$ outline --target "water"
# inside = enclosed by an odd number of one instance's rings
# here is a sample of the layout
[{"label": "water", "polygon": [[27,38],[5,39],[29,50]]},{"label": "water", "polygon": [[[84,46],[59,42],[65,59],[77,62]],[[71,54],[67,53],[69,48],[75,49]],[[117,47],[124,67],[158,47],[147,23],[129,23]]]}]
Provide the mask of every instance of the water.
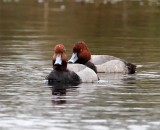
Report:
[{"label": "water", "polygon": [[[143,2],[131,1],[121,1],[117,3],[108,3],[103,5],[98,3],[94,4],[88,3],[61,2],[55,3],[51,1],[44,3],[40,1],[25,0],[5,1],[0,0],[0,91],[0,130],[43,130],[50,130],[54,129],[59,130],[110,130],[159,130],[160,126],[160,58],[160,17],[160,13],[158,1],[147,1]],[[83,83],[77,86],[69,87],[59,85],[52,87],[47,85],[45,78],[52,69],[51,59],[53,52],[53,48],[56,43],[62,42],[66,46],[68,58],[70,57],[73,43],[78,40],[82,40],[86,41],[90,49],[93,54],[109,54],[122,58],[139,65],[143,65],[143,67],[138,69],[136,75],[106,74],[99,74],[101,81],[90,84]]]}]

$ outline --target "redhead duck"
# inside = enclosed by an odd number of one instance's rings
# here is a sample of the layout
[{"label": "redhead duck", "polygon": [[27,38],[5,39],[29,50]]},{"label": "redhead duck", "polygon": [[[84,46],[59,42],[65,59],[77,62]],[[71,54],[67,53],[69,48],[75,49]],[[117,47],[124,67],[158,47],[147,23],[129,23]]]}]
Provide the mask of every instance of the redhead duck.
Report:
[{"label": "redhead duck", "polygon": [[83,64],[88,67],[95,71],[96,74],[97,72],[97,67],[90,61],[91,57],[91,53],[87,46],[84,42],[79,42],[75,44],[74,43],[73,49],[73,53],[71,59],[67,62],[70,63],[76,63]]},{"label": "redhead duck", "polygon": [[133,64],[116,57],[108,55],[91,55],[91,54],[85,42],[81,41],[76,43],[73,45],[73,53],[71,59],[67,62],[72,63],[78,63],[83,64],[91,68],[95,71],[96,70],[98,72],[107,72],[112,73],[110,72],[119,73],[130,74],[134,74],[136,70],[136,65]]},{"label": "redhead duck", "polygon": [[48,80],[49,85],[60,82],[61,83],[69,84],[74,85],[76,85],[82,82],[93,82],[98,80],[98,77],[96,73],[91,69],[83,65],[79,64],[78,63],[78,67],[73,64],[69,65],[67,65],[67,57],[65,52],[65,48],[63,44],[57,44],[54,48],[54,53],[52,59],[53,69],[49,75],[48,75],[46,79]]}]

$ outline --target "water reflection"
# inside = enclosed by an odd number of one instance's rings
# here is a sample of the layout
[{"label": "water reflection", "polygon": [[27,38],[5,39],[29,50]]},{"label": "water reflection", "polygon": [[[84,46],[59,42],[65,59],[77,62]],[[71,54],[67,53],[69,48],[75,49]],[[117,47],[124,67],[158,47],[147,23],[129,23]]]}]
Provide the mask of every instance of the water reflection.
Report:
[{"label": "water reflection", "polygon": [[[159,9],[156,3],[159,0],[133,1],[124,0],[116,1],[114,5],[108,0],[105,6],[100,3],[104,1],[94,0],[94,3],[85,3],[79,0],[55,2],[50,0],[44,2],[40,4],[34,0],[9,0],[4,1],[0,0],[0,91],[0,129],[9,130],[21,130],[25,129],[36,130],[49,130],[53,129],[60,130],[79,130],[83,129],[88,130],[104,130],[108,129],[117,130],[123,129],[124,130],[159,130],[160,126],[160,90],[159,86],[160,82],[160,63],[159,59],[160,55],[160,39],[159,22],[160,24]],[[54,44],[58,42],[63,42],[66,46],[68,57],[70,57],[72,50],[72,43],[79,40],[83,40],[87,42],[90,49],[93,54],[108,54],[120,57],[139,65],[142,64],[143,68],[138,68],[136,75],[108,74],[99,74],[101,80],[95,83],[83,84],[76,86],[70,86],[58,84],[53,84],[49,87],[44,78],[52,71],[52,65],[51,56],[52,58]],[[63,11],[56,10],[64,7]],[[150,1],[152,6],[148,6]]]},{"label": "water reflection", "polygon": [[44,4],[44,27],[46,30],[47,31],[48,31],[48,27],[47,29],[48,26],[49,14],[49,4],[47,0]]},{"label": "water reflection", "polygon": [[[62,104],[67,103],[67,98],[66,100],[67,92],[72,91],[76,89],[80,92],[79,93],[86,94],[93,93],[95,90],[92,83],[91,85],[90,83],[86,84],[85,83],[78,85],[80,84],[73,84],[73,85],[65,83],[57,82],[50,82],[49,85],[51,86],[50,88],[52,92],[53,98],[52,97],[52,102],[54,105],[57,104]],[[132,85],[136,85],[136,76],[134,75],[125,75],[118,73],[112,74],[106,73],[98,74],[99,78],[100,76],[100,80],[94,83],[95,85],[100,87],[105,86],[111,85],[112,88],[117,87],[121,84],[125,85],[126,87]],[[133,87],[128,87],[128,89],[131,89]],[[133,88],[135,88],[134,86]]]},{"label": "water reflection", "polygon": [[61,84],[56,85],[51,87],[52,95],[55,97],[52,98],[52,102],[54,105],[57,104],[62,104],[66,103],[66,98],[65,100],[66,92],[68,90],[65,90],[69,88],[69,87],[65,85]]},{"label": "water reflection", "polygon": [[50,82],[49,84],[51,87],[50,88],[52,92],[53,98],[52,99],[52,103],[55,104],[62,104],[66,103],[66,99],[65,98],[67,90],[69,89],[78,88],[70,84],[58,82],[54,82],[54,84],[52,81],[52,85]]}]

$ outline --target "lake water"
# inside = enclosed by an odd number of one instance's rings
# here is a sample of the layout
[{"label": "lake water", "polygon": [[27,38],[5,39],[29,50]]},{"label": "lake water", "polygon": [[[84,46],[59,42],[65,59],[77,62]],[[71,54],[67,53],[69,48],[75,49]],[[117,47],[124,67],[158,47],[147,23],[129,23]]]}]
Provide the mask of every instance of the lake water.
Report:
[{"label": "lake water", "polygon": [[[0,130],[92,130],[160,130],[160,4],[158,0],[134,1],[121,0],[120,2],[114,1],[103,4],[99,1],[95,3],[88,3],[69,1],[64,1],[56,2],[49,0],[44,3],[43,0],[0,0]],[[51,60],[54,46],[58,43],[63,43],[67,50],[68,59],[71,55],[72,47],[73,43],[80,40],[85,41],[93,54],[107,54],[116,56],[139,65],[143,65],[143,67],[137,69],[137,73],[133,75],[111,74],[99,74],[101,81],[94,83],[83,83],[77,86],[69,87],[59,85],[52,87],[47,85],[45,78],[52,69],[52,62]]]}]

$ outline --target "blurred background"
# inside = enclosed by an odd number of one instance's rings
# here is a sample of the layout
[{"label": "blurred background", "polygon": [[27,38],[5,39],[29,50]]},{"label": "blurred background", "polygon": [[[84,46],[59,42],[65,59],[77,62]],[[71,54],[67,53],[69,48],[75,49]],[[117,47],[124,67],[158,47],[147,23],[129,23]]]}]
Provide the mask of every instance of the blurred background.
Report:
[{"label": "blurred background", "polygon": [[[49,57],[53,48],[56,43],[62,43],[66,45],[68,55],[69,57],[71,52],[72,44],[77,41],[82,40],[86,42],[91,50],[95,54],[109,54],[121,57],[128,60],[128,59],[134,62],[141,62],[142,60],[149,61],[156,61],[159,56],[158,50],[159,46],[160,26],[160,10],[159,12],[160,4],[160,0],[0,0],[0,24],[1,54],[3,48],[9,48],[10,43],[13,47],[13,45],[20,46],[32,43],[37,44],[42,53],[46,51],[44,56]],[[5,49],[5,53],[7,50]]]},{"label": "blurred background", "polygon": [[[29,129],[38,130],[42,129],[49,130],[53,129],[58,130],[141,130],[159,130],[160,126],[160,90],[159,86],[160,82],[160,0],[0,0],[0,105],[0,130],[25,130]],[[93,54],[113,55],[139,65],[143,65],[143,67],[137,69],[137,73],[134,75],[110,74],[98,74],[102,78],[99,82],[91,84],[81,84],[72,88],[64,86],[54,86],[50,88],[46,83],[45,78],[52,69],[52,58],[54,46],[58,43],[63,43],[66,47],[68,58],[71,56],[73,43],[81,40],[85,41]]]}]

